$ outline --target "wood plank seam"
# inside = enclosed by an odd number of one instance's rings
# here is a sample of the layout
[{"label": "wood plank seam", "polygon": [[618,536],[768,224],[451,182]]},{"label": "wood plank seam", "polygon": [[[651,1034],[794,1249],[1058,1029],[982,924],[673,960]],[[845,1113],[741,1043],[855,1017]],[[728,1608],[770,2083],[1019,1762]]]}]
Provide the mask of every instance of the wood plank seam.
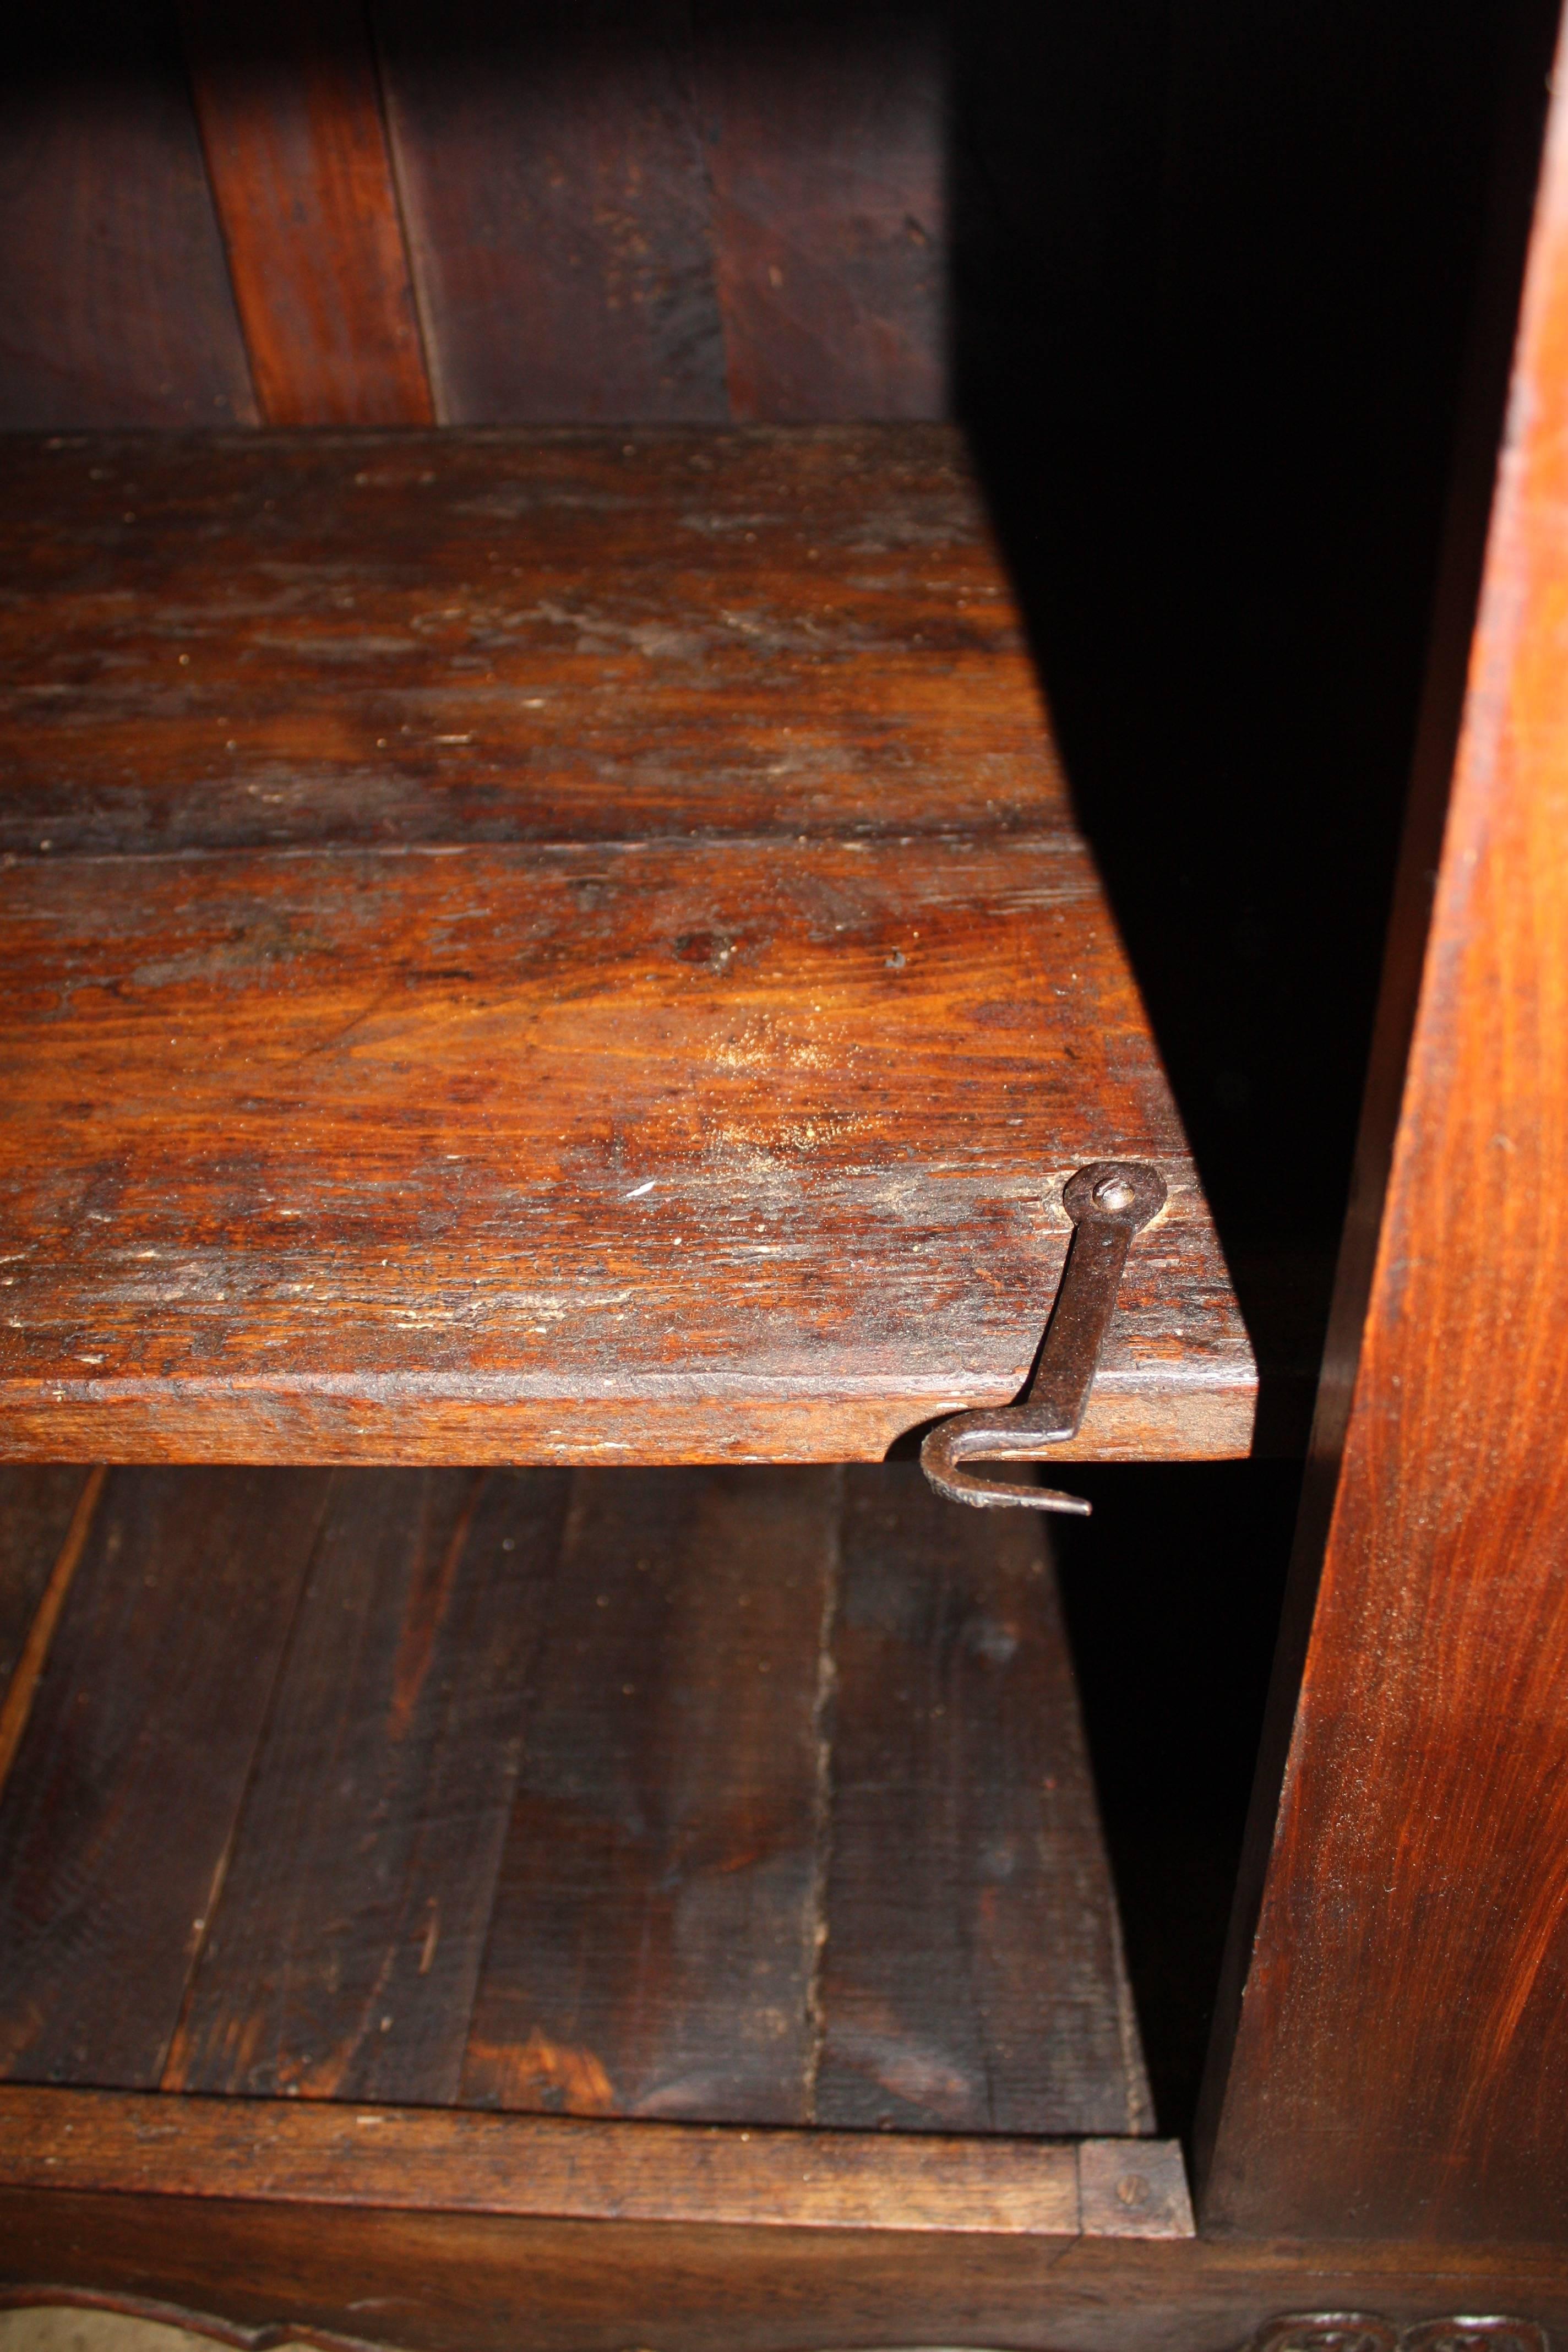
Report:
[{"label": "wood plank seam", "polygon": [[389,91],[389,73],[384,46],[374,7],[366,1],[364,20],[393,202],[404,260],[409,300],[416,332],[427,407],[426,421],[441,429],[456,423],[445,396],[442,373],[438,365],[437,324],[422,272],[416,268],[410,192],[407,185],[402,145],[395,133]]},{"label": "wood plank seam", "polygon": [[0,1794],[4,1790],[31,1713],[34,1697],[46,1665],[52,1641],[75,1571],[83,1553],[108,1474],[104,1465],[94,1466],[79,1499],[63,1542],[0,1707]]}]

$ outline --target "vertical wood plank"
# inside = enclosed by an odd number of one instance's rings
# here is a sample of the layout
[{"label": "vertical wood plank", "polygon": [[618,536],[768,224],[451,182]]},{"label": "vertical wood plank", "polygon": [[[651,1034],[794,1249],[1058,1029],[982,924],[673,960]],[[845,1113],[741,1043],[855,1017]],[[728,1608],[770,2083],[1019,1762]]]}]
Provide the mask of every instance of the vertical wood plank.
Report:
[{"label": "vertical wood plank", "polygon": [[374,0],[388,106],[438,411],[447,423],[721,420],[727,416],[722,342],[711,257],[709,184],[692,87],[690,26],[684,0],[542,0],[522,12],[499,0],[474,0],[434,23],[418,0]]},{"label": "vertical wood plank", "polygon": [[190,1965],[218,1880],[331,1474],[184,1469],[113,1475],[70,1591],[0,1811],[0,2072],[17,2081],[67,2080],[130,2089],[154,2086],[178,2014]]},{"label": "vertical wood plank", "polygon": [[777,9],[698,0],[699,79],[713,194],[713,238],[731,412],[738,420],[783,422],[940,417],[947,412],[945,149],[946,58],[936,9],[854,8],[820,5]]},{"label": "vertical wood plank", "polygon": [[819,1916],[821,1640],[834,1580],[839,1479],[833,1471],[756,1469],[580,1473],[545,1640],[531,1687],[521,1769],[462,2087],[465,2102],[513,2108],[783,2123],[808,2120],[815,2036],[812,1991]]},{"label": "vertical wood plank", "polygon": [[1038,1523],[1023,1513],[971,1513],[942,1502],[914,1465],[849,1472],[837,1636],[831,1843],[821,1990],[823,2040],[816,2120],[847,2126],[1116,2135],[1153,2127],[1054,1577]]},{"label": "vertical wood plank", "polygon": [[28,0],[10,35],[0,105],[0,430],[222,425],[256,421],[256,408],[171,9],[161,0],[89,0],[81,7],[48,10]]},{"label": "vertical wood plank", "polygon": [[433,2102],[454,2098],[519,1755],[521,1703],[543,1630],[567,1491],[567,1474],[392,1471],[342,1477],[335,1489],[235,1843],[235,1851],[163,2081],[168,2089]]},{"label": "vertical wood plank", "polygon": [[[1241,1917],[1242,1982],[1233,2047],[1216,2053],[1207,2210],[1213,2227],[1351,2238],[1552,2240],[1568,2194],[1568,77],[1560,53],[1459,742],[1428,930],[1421,919],[1432,858],[1420,771],[1318,1432],[1301,1566],[1322,1565],[1283,1778],[1263,1782],[1257,1820],[1268,1861],[1257,1917]],[[1402,1101],[1396,1076],[1406,969],[1426,943]],[[1398,1102],[1390,1162],[1383,1116]]]},{"label": "vertical wood plank", "polygon": [[241,19],[220,0],[178,0],[196,109],[261,417],[276,425],[426,424],[433,415],[369,30],[362,0],[275,0],[263,15]]}]

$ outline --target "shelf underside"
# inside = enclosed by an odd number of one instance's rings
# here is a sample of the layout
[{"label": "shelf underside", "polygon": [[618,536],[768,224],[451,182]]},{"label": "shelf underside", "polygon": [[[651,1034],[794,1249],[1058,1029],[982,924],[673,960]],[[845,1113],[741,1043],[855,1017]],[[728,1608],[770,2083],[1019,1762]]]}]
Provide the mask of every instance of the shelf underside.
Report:
[{"label": "shelf underside", "polygon": [[939,427],[742,434],[471,434],[12,442],[0,451],[4,766],[0,780],[0,1454],[49,1459],[580,1463],[868,1459],[942,1411],[1008,1399],[1027,1372],[1067,1248],[1060,1185],[1079,1163],[1115,1155],[1156,1162],[1171,1204],[1136,1244],[1079,1453],[1214,1456],[1247,1448],[1256,1381],[1244,1329],[1142,1008],[1068,800],[1012,600],[956,436]]},{"label": "shelf underside", "polygon": [[677,2120],[1014,2135],[1146,2134],[1150,2111],[1056,1594],[1037,1521],[946,1507],[903,1465],[885,1468],[585,1472],[119,1470],[83,1499],[80,1474],[6,1473],[5,1642],[14,1656],[39,1592],[64,1598],[0,1801],[0,2081]]}]

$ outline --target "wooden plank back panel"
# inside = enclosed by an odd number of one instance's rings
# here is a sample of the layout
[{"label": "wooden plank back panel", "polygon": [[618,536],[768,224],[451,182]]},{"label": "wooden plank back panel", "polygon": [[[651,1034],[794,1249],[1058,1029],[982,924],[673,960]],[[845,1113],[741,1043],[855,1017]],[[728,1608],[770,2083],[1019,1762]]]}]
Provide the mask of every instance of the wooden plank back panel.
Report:
[{"label": "wooden plank back panel", "polygon": [[165,2089],[442,2102],[455,2097],[520,1748],[521,1707],[544,1631],[567,1482],[564,1473],[395,1472],[339,1481],[325,1519],[217,1905],[211,1912],[190,1999],[163,2074]]},{"label": "wooden plank back panel", "polygon": [[915,1465],[849,1472],[837,1633],[831,1836],[820,2002],[824,2038],[815,2111],[821,2123],[861,2127],[1134,2134],[1152,2124],[1053,1571],[1038,1523],[1019,1513],[962,1515],[931,1494]]},{"label": "wooden plank back panel", "polygon": [[518,1790],[461,2090],[465,2102],[510,2107],[767,2123],[810,2121],[816,2049],[813,1996],[820,1912],[824,1638],[837,1562],[839,1476],[832,1471],[582,1473],[530,1691]]},{"label": "wooden plank back panel", "polygon": [[713,270],[709,182],[692,80],[689,12],[683,0],[554,0],[521,11],[498,0],[471,0],[433,20],[419,0],[374,0],[389,108],[439,415],[447,423],[725,420],[724,348]]},{"label": "wooden plank back panel", "polygon": [[242,22],[218,0],[178,0],[196,109],[261,417],[269,425],[429,424],[433,415],[367,21],[361,0],[280,0]]},{"label": "wooden plank back panel", "polygon": [[111,1480],[69,1592],[22,1743],[0,1801],[0,2071],[15,2080],[69,2079],[135,2088],[156,2084],[181,2007],[190,1965],[226,1858],[241,1797],[328,1490],[325,1473],[123,1472]]},{"label": "wooden plank back panel", "polygon": [[712,193],[712,232],[731,414],[737,419],[770,422],[939,417],[948,412],[946,282],[950,262],[944,206],[946,60],[937,9],[810,5],[778,10],[709,0],[697,6],[697,73]]},{"label": "wooden plank back panel", "polygon": [[440,415],[451,422],[819,420],[938,416],[945,412],[943,160],[944,63],[931,13],[875,7],[779,17],[765,5],[604,1],[518,11],[472,0],[435,23],[416,0],[374,0]]},{"label": "wooden plank back panel", "polygon": [[[1568,2184],[1568,1465],[1562,1440],[1568,1402],[1568,80],[1560,54],[1457,764],[1363,1328],[1332,1359],[1317,1444],[1332,1506],[1301,1688],[1227,2077],[1222,2078],[1208,2207],[1218,2226],[1458,2241],[1560,2237]],[[1419,806],[1390,981],[1390,1026],[1430,876]],[[1347,1250],[1342,1324],[1359,1305],[1352,1280],[1380,1197],[1374,1096],[1364,1137],[1367,1162]]]},{"label": "wooden plank back panel", "polygon": [[207,426],[255,422],[257,413],[171,8],[156,0],[134,7],[91,0],[66,13],[25,5],[12,28],[0,111],[0,429],[78,430],[121,426]]}]

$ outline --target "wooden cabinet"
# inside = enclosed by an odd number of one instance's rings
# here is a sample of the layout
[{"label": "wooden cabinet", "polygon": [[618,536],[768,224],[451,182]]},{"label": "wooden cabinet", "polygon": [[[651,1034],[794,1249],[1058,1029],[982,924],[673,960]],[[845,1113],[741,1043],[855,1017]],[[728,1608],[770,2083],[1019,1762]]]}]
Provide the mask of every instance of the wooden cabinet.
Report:
[{"label": "wooden cabinet", "polygon": [[[981,136],[1013,108],[995,26],[718,11],[548,13],[291,10],[254,29],[195,4],[115,33],[135,72],[26,84],[29,176],[1,201],[17,318],[4,474],[0,1456],[0,2276],[13,2299],[55,2292],[421,2347],[1002,2345],[1530,2352],[1568,2324],[1563,1643],[1564,787],[1562,505],[1568,137],[1556,102],[1537,183],[1545,27],[1522,8],[1494,47],[1502,162],[1363,1130],[1276,1672],[1200,2115],[1156,2111],[1053,1561],[1037,1515],[948,1504],[912,1458],[922,1428],[1026,1381],[1068,1254],[1067,1178],[1111,1157],[1156,1168],[1167,1202],[1134,1242],[1071,1463],[1220,1463],[1291,1442],[1278,1303],[1300,1263],[1247,1214],[1170,1003],[1184,875],[1171,829],[1110,822],[1039,539],[1049,508],[1011,495],[977,355],[1020,331],[973,298],[979,165],[1005,227],[1011,183]],[[118,312],[76,272],[45,302],[40,256],[115,156],[164,223]],[[943,418],[942,274],[956,295],[968,438]],[[49,356],[92,346],[68,399]]]}]

